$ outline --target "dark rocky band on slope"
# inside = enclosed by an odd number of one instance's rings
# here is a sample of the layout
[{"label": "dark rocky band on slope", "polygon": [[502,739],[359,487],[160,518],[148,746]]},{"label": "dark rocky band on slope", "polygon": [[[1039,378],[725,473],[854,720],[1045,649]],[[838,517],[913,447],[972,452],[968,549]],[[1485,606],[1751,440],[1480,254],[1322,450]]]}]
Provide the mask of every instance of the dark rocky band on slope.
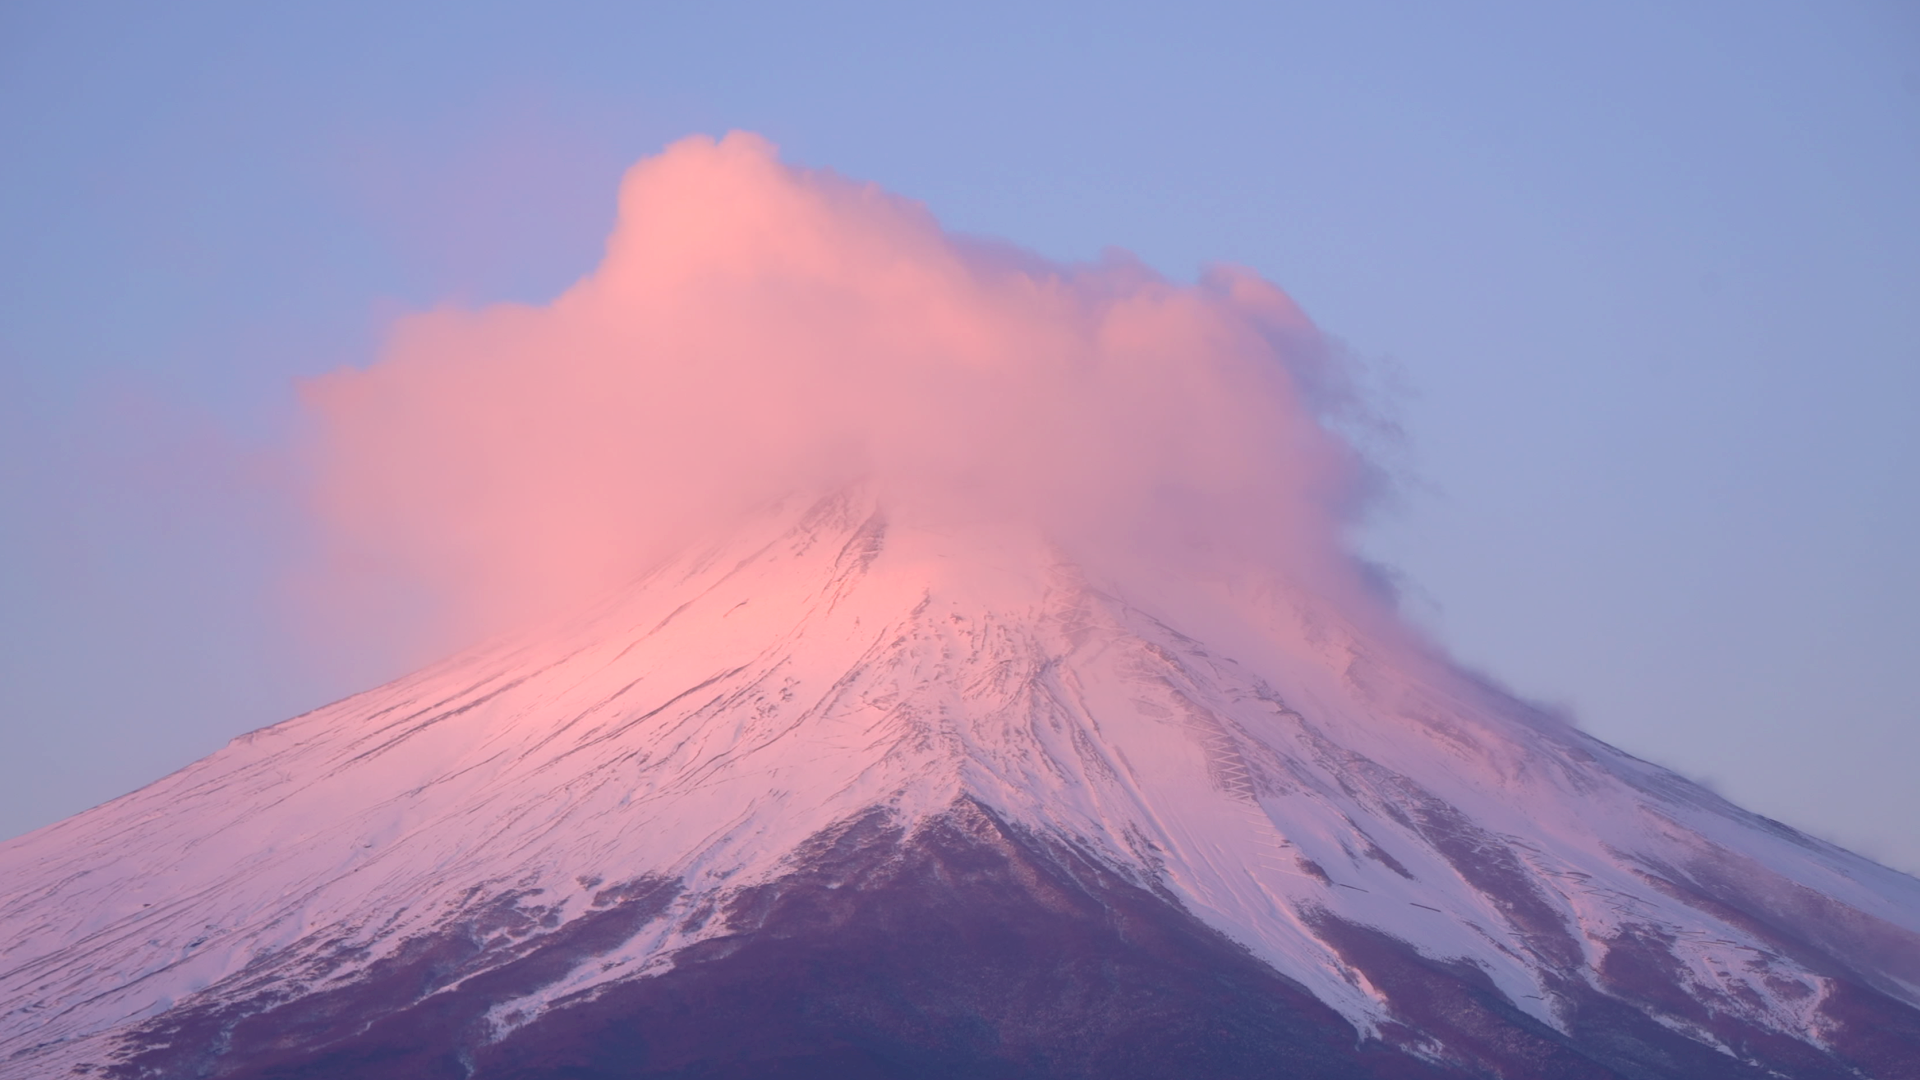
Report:
[{"label": "dark rocky band on slope", "polygon": [[[878,810],[811,838],[800,870],[737,895],[722,912],[726,932],[680,951],[666,974],[614,984],[558,1006],[496,1041],[482,1018],[501,999],[525,993],[613,947],[664,912],[678,884],[646,879],[599,893],[600,910],[543,935],[534,897],[496,907],[494,917],[414,944],[346,989],[286,1002],[187,1009],[140,1033],[138,1054],[102,1073],[117,1080],[200,1077],[212,1080],[567,1080],[1119,1080],[1174,1077],[1453,1080],[1475,1077],[1551,1080],[1837,1080],[1920,1077],[1920,1012],[1851,980],[1826,1008],[1840,1035],[1830,1052],[1722,1017],[1687,997],[1657,936],[1611,952],[1600,992],[1572,978],[1562,984],[1569,1030],[1556,1032],[1515,1006],[1472,963],[1431,960],[1403,941],[1320,910],[1319,928],[1347,962],[1385,992],[1400,1023],[1365,1039],[1341,1016],[1179,907],[1076,848],[1028,836],[970,801],[906,834]],[[1668,1015],[1695,1021],[1740,1056],[1678,1033],[1660,1021]]]}]

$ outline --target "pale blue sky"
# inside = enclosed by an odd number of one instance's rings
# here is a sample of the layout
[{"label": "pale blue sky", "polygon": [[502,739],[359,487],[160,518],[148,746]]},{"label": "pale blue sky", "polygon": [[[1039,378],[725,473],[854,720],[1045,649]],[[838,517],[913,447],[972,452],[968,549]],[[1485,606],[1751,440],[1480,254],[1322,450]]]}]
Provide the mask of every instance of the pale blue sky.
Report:
[{"label": "pale blue sky", "polygon": [[255,728],[397,672],[374,643],[316,648],[281,625],[273,591],[302,534],[270,471],[292,417],[292,378],[368,359],[387,318],[433,302],[546,298],[593,264],[622,166],[690,131],[759,130],[797,160],[869,179],[928,204],[950,227],[998,236],[1062,259],[1124,246],[1176,278],[1213,259],[1245,263],[1290,290],[1323,325],[1397,378],[1406,488],[1367,543],[1406,577],[1409,608],[1470,661],[1524,693],[1566,706],[1602,738],[1711,782],[1742,803],[1911,871],[1920,870],[1920,445],[1920,14],[1908,3],[1722,2],[959,6],[670,4],[7,4],[0,17],[0,836],[30,829],[137,786]]}]

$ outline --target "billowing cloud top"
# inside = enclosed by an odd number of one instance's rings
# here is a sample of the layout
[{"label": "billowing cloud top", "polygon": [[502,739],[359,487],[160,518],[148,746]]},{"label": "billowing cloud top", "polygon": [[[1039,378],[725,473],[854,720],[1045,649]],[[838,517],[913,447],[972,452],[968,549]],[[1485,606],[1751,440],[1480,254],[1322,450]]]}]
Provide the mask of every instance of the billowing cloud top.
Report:
[{"label": "billowing cloud top", "polygon": [[869,483],[900,511],[958,520],[1009,519],[1036,524],[1067,549],[1145,552],[1164,559],[1232,559],[1329,581],[1351,572],[1340,535],[1357,487],[1356,456],[1325,422],[1338,374],[1320,335],[1281,291],[1243,270],[1215,269],[1194,286],[1172,285],[1124,255],[1073,267],[946,233],[924,208],[863,183],[782,164],[766,140],[736,132],[719,141],[691,137],[633,168],[622,183],[618,223],[601,266],[548,305],[437,311],[403,320],[377,364],[326,376],[306,388],[320,430],[317,457],[321,510],[342,550],[374,556],[426,580],[475,612],[599,588],[773,498]]}]

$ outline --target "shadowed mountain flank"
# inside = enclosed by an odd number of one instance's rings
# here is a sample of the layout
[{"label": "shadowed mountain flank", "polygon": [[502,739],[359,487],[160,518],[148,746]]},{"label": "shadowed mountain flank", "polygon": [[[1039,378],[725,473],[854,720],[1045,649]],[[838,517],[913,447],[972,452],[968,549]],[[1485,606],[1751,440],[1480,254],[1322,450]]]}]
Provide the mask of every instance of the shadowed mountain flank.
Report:
[{"label": "shadowed mountain flank", "polygon": [[[497,1005],[604,953],[660,915],[679,890],[675,882],[641,881],[597,893],[606,906],[546,936],[516,941],[539,908],[514,905],[452,933],[413,942],[350,986],[237,1016],[189,1009],[140,1034],[145,1048],[104,1074],[120,1080],[189,1076],[223,1080],[466,1080],[621,1080],[625,1078],[1131,1078],[1170,1077],[1452,1080],[1485,1076],[1555,1080],[1742,1080],[1902,1076],[1920,1014],[1856,985],[1836,1005],[1877,1021],[1838,1054],[1713,1018],[1709,1009],[1675,992],[1674,960],[1651,938],[1616,943],[1601,974],[1603,990],[1570,978],[1561,988],[1570,1022],[1562,1032],[1521,1011],[1473,963],[1424,957],[1413,945],[1321,910],[1307,916],[1353,970],[1383,992],[1395,1018],[1368,1035],[1155,889],[1069,843],[1029,835],[969,800],[908,830],[880,809],[815,834],[797,849],[794,869],[693,917],[714,920],[722,932],[675,952],[665,970],[556,1000],[541,1015],[500,1032],[483,1021]],[[1654,1015],[1696,1020],[1712,1037],[1688,1037]]]}]

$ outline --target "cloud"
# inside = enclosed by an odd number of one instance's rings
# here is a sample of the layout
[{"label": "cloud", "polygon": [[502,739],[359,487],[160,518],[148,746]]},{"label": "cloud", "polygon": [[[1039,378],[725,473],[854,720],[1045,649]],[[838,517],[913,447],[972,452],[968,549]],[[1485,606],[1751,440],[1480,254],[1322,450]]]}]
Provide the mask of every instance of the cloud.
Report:
[{"label": "cloud", "polygon": [[405,318],[371,367],[334,372],[303,387],[316,427],[317,504],[342,564],[376,565],[426,586],[469,617],[604,589],[676,547],[779,496],[870,482],[894,505],[926,513],[1035,522],[1066,546],[1242,560],[1328,583],[1355,578],[1342,533],[1356,509],[1366,472],[1330,419],[1349,403],[1337,355],[1285,294],[1244,269],[1214,268],[1195,285],[1171,284],[1123,253],[1086,265],[1060,266],[1010,247],[947,234],[921,205],[831,173],[786,166],[763,138],[736,132],[719,141],[692,137],[633,167],[622,184],[617,222],[599,266],[550,303],[435,311]]}]

